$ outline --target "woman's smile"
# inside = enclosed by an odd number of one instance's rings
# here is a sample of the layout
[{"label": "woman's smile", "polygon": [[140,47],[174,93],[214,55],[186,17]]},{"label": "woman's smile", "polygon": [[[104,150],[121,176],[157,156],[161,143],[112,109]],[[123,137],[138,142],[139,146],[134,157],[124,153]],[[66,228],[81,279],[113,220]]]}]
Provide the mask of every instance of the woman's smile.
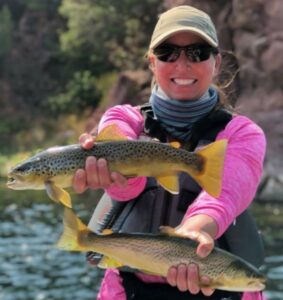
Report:
[{"label": "woman's smile", "polygon": [[190,79],[176,78],[172,78],[171,81],[177,85],[182,86],[189,86],[194,84],[197,80],[195,79]]}]

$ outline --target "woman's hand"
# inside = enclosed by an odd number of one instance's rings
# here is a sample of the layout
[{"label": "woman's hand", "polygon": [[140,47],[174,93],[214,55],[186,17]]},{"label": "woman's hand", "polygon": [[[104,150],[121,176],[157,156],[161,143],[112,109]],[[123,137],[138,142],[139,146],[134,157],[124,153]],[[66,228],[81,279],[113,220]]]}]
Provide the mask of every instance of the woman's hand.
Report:
[{"label": "woman's hand", "polygon": [[[94,156],[90,156],[86,158],[85,169],[78,169],[75,173],[73,180],[73,186],[74,190],[78,193],[82,193],[89,188],[94,189],[100,189],[98,188],[106,189],[114,185],[121,187],[127,187],[127,180],[124,176],[117,172],[110,172],[107,162],[103,157],[97,160]],[[82,148],[87,150],[92,148],[94,145],[95,137],[87,133],[83,133],[79,138],[79,142]]]},{"label": "woman's hand", "polygon": [[[196,250],[197,255],[202,258],[208,256],[214,247],[214,241],[213,237],[216,233],[217,227],[213,219],[208,216],[204,215],[199,215],[193,217],[189,219],[183,224],[177,227],[175,231],[178,234],[183,235],[189,238],[198,242],[198,246]],[[200,276],[198,266],[197,264],[189,264],[191,265],[179,264],[181,265],[174,266],[169,269],[167,276],[167,280],[170,285],[177,287],[181,291],[188,291],[193,294],[197,294],[201,291],[204,295],[208,296],[213,295],[214,289],[206,287],[200,287],[203,285],[209,285],[210,279],[206,276]],[[205,228],[205,230],[201,230],[200,227]]]}]

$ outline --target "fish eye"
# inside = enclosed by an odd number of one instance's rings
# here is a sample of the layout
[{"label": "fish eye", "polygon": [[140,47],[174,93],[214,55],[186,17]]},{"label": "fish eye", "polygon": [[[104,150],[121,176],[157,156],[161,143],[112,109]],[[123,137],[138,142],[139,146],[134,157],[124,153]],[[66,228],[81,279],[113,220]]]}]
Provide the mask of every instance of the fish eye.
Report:
[{"label": "fish eye", "polygon": [[15,171],[21,173],[25,173],[29,171],[31,166],[31,165],[30,163],[27,163],[23,164],[15,168]]}]

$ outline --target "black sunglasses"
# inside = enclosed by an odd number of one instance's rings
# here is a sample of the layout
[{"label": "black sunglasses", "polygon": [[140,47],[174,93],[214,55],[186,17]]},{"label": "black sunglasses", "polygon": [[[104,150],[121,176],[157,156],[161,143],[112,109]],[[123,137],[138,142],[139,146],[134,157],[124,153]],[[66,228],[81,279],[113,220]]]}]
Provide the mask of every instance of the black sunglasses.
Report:
[{"label": "black sunglasses", "polygon": [[213,47],[209,45],[203,44],[193,44],[184,46],[180,46],[172,44],[165,43],[158,46],[154,49],[153,48],[153,53],[160,61],[167,62],[176,62],[180,55],[183,49],[187,58],[190,62],[199,62],[207,60],[210,56],[212,54],[217,55],[219,52],[218,48]]}]

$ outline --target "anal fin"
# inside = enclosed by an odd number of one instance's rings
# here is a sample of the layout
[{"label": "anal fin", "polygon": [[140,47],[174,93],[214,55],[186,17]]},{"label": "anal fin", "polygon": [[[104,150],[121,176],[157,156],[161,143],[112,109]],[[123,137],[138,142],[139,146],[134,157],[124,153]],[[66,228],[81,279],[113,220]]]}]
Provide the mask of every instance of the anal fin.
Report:
[{"label": "anal fin", "polygon": [[173,194],[179,194],[179,185],[178,176],[176,175],[172,175],[168,176],[160,176],[156,178],[159,184],[166,190]]}]

